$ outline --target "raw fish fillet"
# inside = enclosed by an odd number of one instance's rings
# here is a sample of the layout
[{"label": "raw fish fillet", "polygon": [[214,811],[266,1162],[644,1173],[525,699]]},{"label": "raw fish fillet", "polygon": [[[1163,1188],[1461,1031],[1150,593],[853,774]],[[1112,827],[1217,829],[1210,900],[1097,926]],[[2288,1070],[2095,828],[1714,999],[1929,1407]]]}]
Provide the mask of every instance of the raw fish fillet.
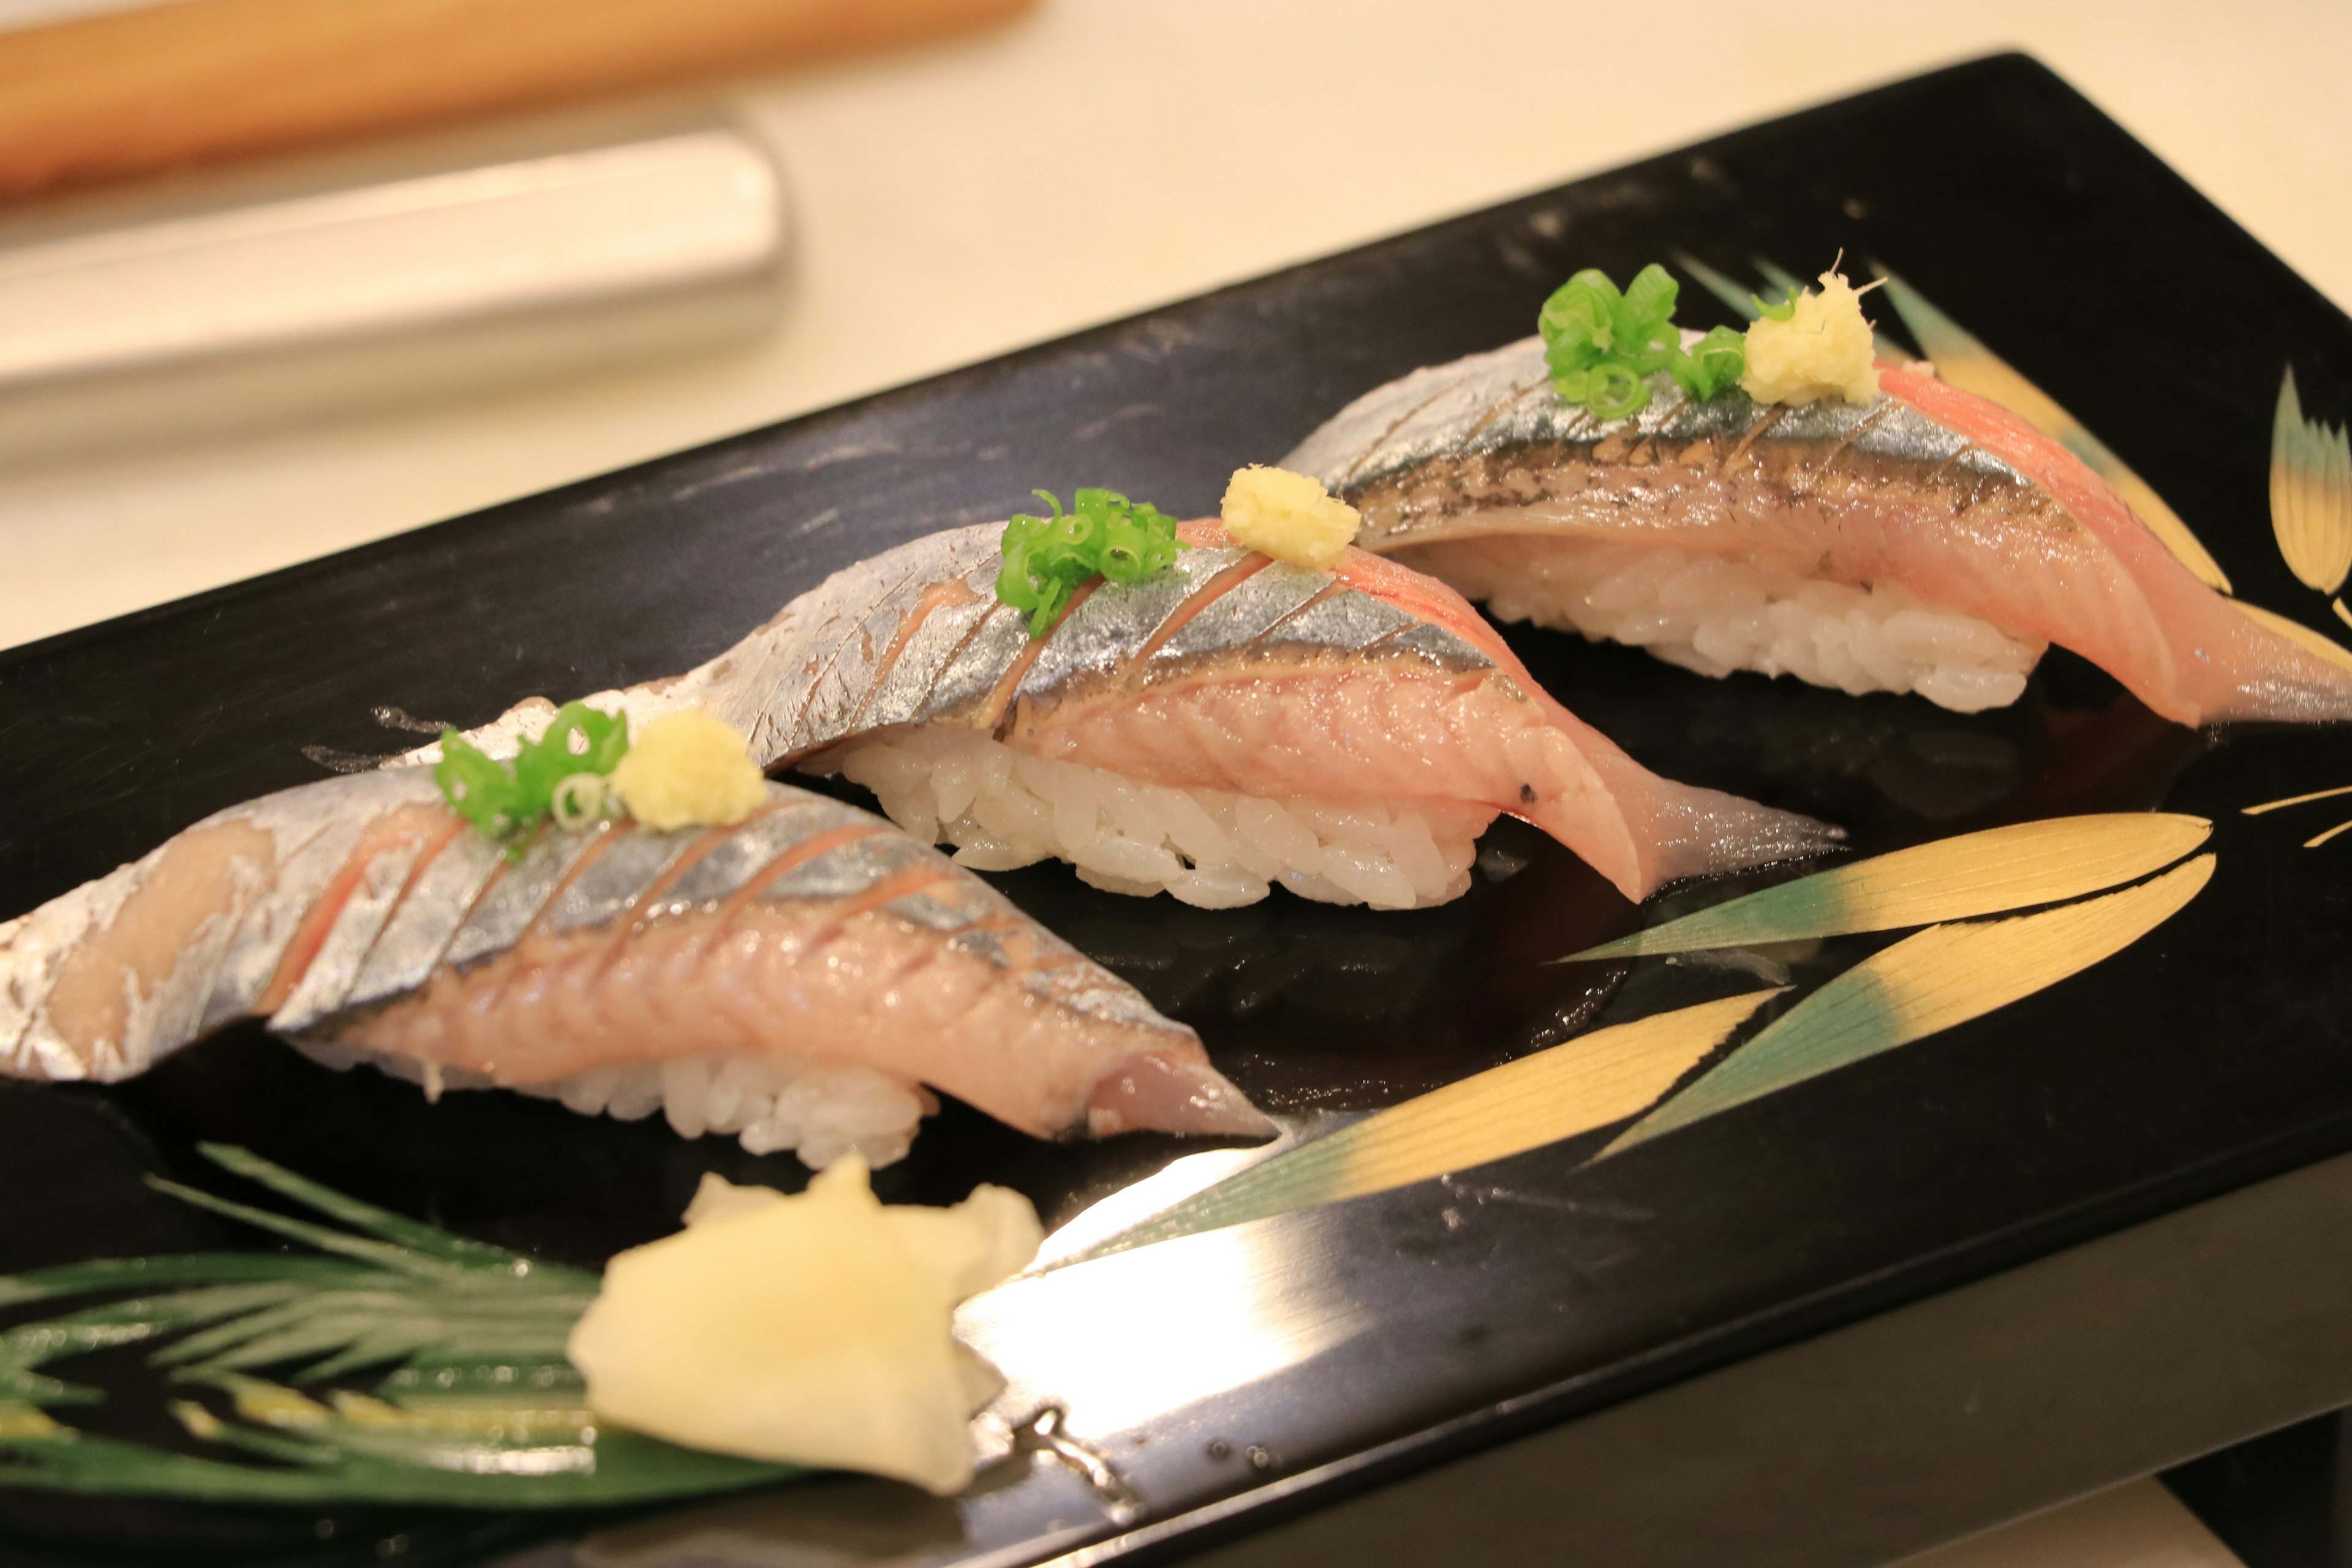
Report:
[{"label": "raw fish fillet", "polygon": [[734,1053],[855,1064],[954,1094],[1021,1131],[1041,1137],[1143,1128],[1197,1133],[1262,1132],[1265,1121],[1208,1063],[1197,1038],[967,872],[866,812],[779,784],[760,813],[738,826],[661,834],[614,822],[579,831],[543,830],[518,862],[446,810],[428,769],[403,767],[313,784],[215,814],[132,864],[0,927],[0,1071],[36,1079],[112,1081],[129,1077],[221,1025],[251,1015],[296,1041],[392,1058],[476,1082],[530,1087],[619,1065]]},{"label": "raw fish fillet", "polygon": [[[746,731],[762,765],[824,764],[827,748],[901,727],[951,727],[982,733],[1037,758],[1081,763],[1150,784],[1411,809],[1472,837],[1502,812],[1523,817],[1559,839],[1633,900],[1669,881],[1823,850],[1837,836],[1816,821],[1653,774],[1543,692],[1490,626],[1456,594],[1433,579],[1357,551],[1329,573],[1276,562],[1231,544],[1215,522],[1193,522],[1175,566],[1133,584],[1093,584],[1044,638],[1030,637],[1025,616],[995,598],[1000,526],[983,525],[924,537],[837,574],[713,661],[682,677],[584,699],[640,723],[675,707],[698,706]],[[554,710],[536,699],[470,735],[492,754],[509,754]]]},{"label": "raw fish fillet", "polygon": [[[1570,552],[1639,546],[1737,563],[1744,569],[1895,595],[1892,606],[1964,618],[2015,643],[2026,670],[2046,643],[2067,647],[2107,670],[2158,714],[2188,725],[2238,720],[2331,721],[2352,717],[2352,668],[2272,627],[2199,581],[2095,474],[2063,447],[1997,405],[1915,369],[1883,365],[1875,401],[1759,408],[1736,388],[1696,405],[1659,374],[1648,407],[1624,419],[1603,422],[1552,393],[1539,339],[1414,373],[1358,398],[1282,461],[1318,478],[1365,514],[1362,544],[1552,624],[1645,644],[1657,640],[1619,605],[1578,604],[1588,577],[1550,607],[1514,588]],[[1717,675],[1733,667],[1790,672],[1851,689],[1907,689],[1901,681],[1828,673],[1754,652],[1709,658],[1706,642],[1663,655]],[[1721,625],[1706,628],[1732,646],[1740,640]],[[1947,706],[1982,706],[1962,693]]]}]

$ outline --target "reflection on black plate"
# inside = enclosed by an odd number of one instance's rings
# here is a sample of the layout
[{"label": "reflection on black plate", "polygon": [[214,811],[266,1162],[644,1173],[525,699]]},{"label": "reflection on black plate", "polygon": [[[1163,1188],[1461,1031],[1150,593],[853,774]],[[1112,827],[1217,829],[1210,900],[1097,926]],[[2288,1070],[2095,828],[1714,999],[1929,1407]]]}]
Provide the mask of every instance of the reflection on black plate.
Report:
[{"label": "reflection on black plate", "polygon": [[[2083,417],[2194,526],[2251,602],[2305,609],[2260,523],[2278,363],[2296,355],[2306,408],[2341,419],[2352,336],[2344,319],[2046,72],[2012,58],[1957,68],[917,386],[13,653],[0,662],[6,710],[0,910],[28,909],[221,805],[316,775],[301,747],[383,752],[376,705],[478,722],[526,693],[589,691],[691,666],[835,567],[909,536],[1017,508],[1033,484],[1105,483],[1181,511],[1206,511],[1235,464],[1276,457],[1354,394],[1410,369],[1523,336],[1538,300],[1578,266],[1628,271],[1678,248],[1736,268],[1750,255],[1881,257]],[[2016,708],[1973,717],[1749,678],[1708,682],[1626,650],[1515,630],[1512,644],[1559,698],[1656,771],[1840,821],[1868,854],[2008,821],[2158,806],[2213,818],[2220,871],[2203,897],[2120,958],[1984,1019],[1584,1168],[1601,1134],[1439,1181],[1120,1255],[999,1291],[972,1324],[1026,1401],[1066,1405],[1068,1431],[1117,1467],[1154,1519],[1402,1439],[1387,1463],[1421,1463],[2352,1143],[2352,912],[2336,861],[2244,805],[2352,781],[2352,735],[2274,730],[2202,737],[2157,721],[2094,670],[2053,653]],[[147,1191],[142,1172],[194,1175],[196,1141],[232,1142],[356,1195],[499,1244],[583,1265],[670,1228],[702,1172],[795,1187],[799,1165],[504,1094],[452,1093],[438,1106],[369,1071],[335,1075],[243,1028],[113,1090],[0,1086],[0,1268],[257,1240]],[[1097,893],[1054,866],[997,879],[1019,902],[1201,1030],[1217,1064],[1265,1105],[1306,1117],[1375,1110],[1603,1024],[1754,984],[1753,974],[1703,961],[1548,966],[1645,920],[1549,840],[1507,824],[1486,838],[1474,890],[1455,905],[1400,916],[1274,900],[1220,913]],[[950,1504],[877,1481],[827,1480],[651,1517],[516,1521],[404,1511],[314,1515],[79,1502],[0,1489],[0,1528],[35,1562],[468,1563],[588,1532],[517,1563],[894,1563],[1036,1559],[1122,1528],[1077,1469],[1030,1442]],[[887,1198],[945,1202],[986,1179],[1030,1193],[1051,1222],[1169,1202],[1253,1155],[1157,1138],[1045,1146],[950,1104],[877,1185]],[[1813,980],[1885,943],[1843,937],[1785,960]],[[2167,359],[2191,339],[2240,344],[2243,362]],[[90,1358],[72,1370],[101,1382],[136,1370]]]}]

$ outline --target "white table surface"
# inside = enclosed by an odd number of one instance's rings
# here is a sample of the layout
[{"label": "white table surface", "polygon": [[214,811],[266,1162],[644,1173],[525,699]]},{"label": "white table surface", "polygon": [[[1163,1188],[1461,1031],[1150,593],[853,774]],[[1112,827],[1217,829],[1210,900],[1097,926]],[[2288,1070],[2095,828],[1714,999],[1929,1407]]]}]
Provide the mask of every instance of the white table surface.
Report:
[{"label": "white table surface", "polygon": [[1605,8],[1538,0],[1048,0],[1032,18],[985,37],[744,85],[727,93],[785,163],[801,223],[784,318],[774,332],[731,351],[357,417],[257,430],[234,437],[10,461],[0,474],[0,647],[35,638],[824,405],[1921,69],[2008,46],[2029,47],[2106,108],[2338,300],[2352,300],[2352,232],[2341,214],[2352,176],[2352,7],[2341,0],[1888,2],[1844,10],[1696,0]]}]

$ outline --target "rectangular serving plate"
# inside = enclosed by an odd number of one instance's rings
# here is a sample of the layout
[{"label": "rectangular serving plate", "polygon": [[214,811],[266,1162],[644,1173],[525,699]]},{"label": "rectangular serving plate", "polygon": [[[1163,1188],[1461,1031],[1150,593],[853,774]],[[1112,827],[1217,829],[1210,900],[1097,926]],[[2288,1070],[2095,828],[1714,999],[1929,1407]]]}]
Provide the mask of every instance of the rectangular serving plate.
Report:
[{"label": "rectangular serving plate", "polygon": [[[2200,736],[2155,721],[2096,673],[2055,655],[2017,709],[1963,720],[1906,698],[1853,699],[1748,677],[1710,683],[1634,655],[1535,632],[1514,641],[1556,693],[1656,770],[1840,820],[1868,852],[2013,819],[2156,806],[2214,818],[2220,872],[2196,904],[2125,954],[2034,998],[1606,1162],[1582,1139],[1452,1178],[1076,1268],[1024,1342],[990,1347],[1141,1500],[1124,1511],[1048,1452],[1028,1451],[953,1503],[841,1478],[645,1521],[352,1519],[342,1535],[356,1563],[394,1534],[456,1562],[587,1530],[517,1563],[784,1562],[821,1542],[846,1562],[944,1564],[1167,1555],[1364,1486],[1520,1438],[1786,1345],[2352,1148],[2352,908],[2332,860],[2246,805],[2352,780],[2352,735],[2282,728]],[[1039,485],[1107,484],[1186,515],[1209,511],[1235,465],[1274,459],[1351,396],[1406,371],[1524,336],[1544,295],[1579,267],[1628,272],[1680,250],[1741,275],[1759,256],[1812,271],[1839,251],[1898,270],[2114,447],[2205,539],[2247,600],[2322,625],[2272,547],[2264,514],[2272,400],[2291,359],[2311,411],[2343,417],[2352,322],[2055,77],[2013,55],[1948,69],[905,388],[0,656],[0,909],[29,909],[223,805],[320,776],[318,757],[398,749],[378,709],[472,724],[533,692],[566,696],[678,670],[710,656],[834,569],[923,532],[1005,515]],[[404,1084],[323,1072],[245,1029],[112,1090],[0,1086],[0,1175],[56,1194],[0,1229],[0,1271],[224,1238],[136,1185],[142,1172],[195,1173],[198,1139],[234,1141],[357,1194],[547,1255],[588,1262],[667,1228],[702,1169],[792,1185],[797,1165],[491,1094],[425,1105]],[[1709,984],[1661,963],[1573,984],[1540,962],[1637,921],[1563,856],[1516,840],[1535,868],[1439,910],[1398,917],[1276,901],[1221,916],[1092,893],[1053,867],[1006,879],[1025,905],[1192,1022],[1247,1087],[1293,1109],[1367,1109]],[[984,1178],[1023,1186],[1057,1222],[1190,1151],[1132,1139],[1086,1152],[1026,1144],[951,1110],[883,1184],[886,1196],[943,1199]],[[222,1517],[165,1507],[101,1526],[18,1496],[0,1500],[0,1528],[68,1553],[220,1538]],[[1622,1491],[1566,1459],[1550,1503],[1590,1521],[1617,1517]],[[1480,1492],[1458,1465],[1421,1484],[1426,1510],[1474,1496],[1542,1518],[1536,1498]],[[254,1562],[293,1552],[270,1521],[244,1520]],[[2211,1419],[2215,1445],[2263,1417],[2238,1406]],[[1694,289],[1684,314],[1704,326],[1721,314]]]}]

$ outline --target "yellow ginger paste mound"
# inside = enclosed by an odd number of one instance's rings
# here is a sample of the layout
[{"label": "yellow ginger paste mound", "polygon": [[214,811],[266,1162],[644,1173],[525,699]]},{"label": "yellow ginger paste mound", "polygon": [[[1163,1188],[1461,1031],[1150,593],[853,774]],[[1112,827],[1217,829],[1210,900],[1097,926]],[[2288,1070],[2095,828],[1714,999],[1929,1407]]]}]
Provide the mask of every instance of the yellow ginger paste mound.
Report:
[{"label": "yellow ginger paste mound", "polygon": [[1234,543],[1260,552],[1273,559],[1325,571],[1339,561],[1360,528],[1360,515],[1354,508],[1331,497],[1318,479],[1286,470],[1255,465],[1235,471],[1222,501],[1221,519]]},{"label": "yellow ginger paste mound", "polygon": [[973,1475],[970,1419],[1003,1385],[998,1374],[950,1333],[955,1305],[1027,1266],[1043,1237],[1029,1201],[1010,1190],[983,1184],[953,1207],[884,1206],[872,1194],[864,1161],[853,1153],[819,1173],[794,1197],[706,1175],[678,1234],[614,1257],[598,1296],[572,1330],[566,1352],[586,1380],[589,1405],[608,1421],[688,1446],[789,1464],[858,1470],[903,1479],[944,1495],[961,1489]]},{"label": "yellow ginger paste mound", "polygon": [[698,826],[728,826],[742,822],[765,802],[761,770],[750,759],[746,739],[730,726],[698,710],[686,710],[656,717],[637,734],[610,775],[610,784],[639,824],[660,832]]},{"label": "yellow ginger paste mound", "polygon": [[1821,275],[1822,290],[1801,292],[1788,321],[1759,318],[1746,333],[1746,370],[1739,385],[1758,404],[1806,404],[1836,395],[1853,404],[1870,403],[1878,394],[1872,328],[1860,310],[1860,292],[1835,270]]}]

